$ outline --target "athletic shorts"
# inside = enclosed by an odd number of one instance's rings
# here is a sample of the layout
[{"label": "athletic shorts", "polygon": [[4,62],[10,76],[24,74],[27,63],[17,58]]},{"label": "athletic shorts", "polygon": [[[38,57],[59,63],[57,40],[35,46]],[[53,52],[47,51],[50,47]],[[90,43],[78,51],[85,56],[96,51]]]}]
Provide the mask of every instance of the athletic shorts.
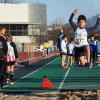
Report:
[{"label": "athletic shorts", "polygon": [[85,56],[85,46],[82,47],[78,48],[80,47],[75,47],[75,57],[78,57]]},{"label": "athletic shorts", "polygon": [[69,56],[75,56],[72,54],[66,54]]},{"label": "athletic shorts", "polygon": [[99,53],[98,51],[97,56],[100,57],[100,52]]},{"label": "athletic shorts", "polygon": [[10,61],[12,62],[6,62],[6,66],[10,66],[15,65],[15,61]]},{"label": "athletic shorts", "polygon": [[66,53],[62,52],[61,55],[68,55]]}]

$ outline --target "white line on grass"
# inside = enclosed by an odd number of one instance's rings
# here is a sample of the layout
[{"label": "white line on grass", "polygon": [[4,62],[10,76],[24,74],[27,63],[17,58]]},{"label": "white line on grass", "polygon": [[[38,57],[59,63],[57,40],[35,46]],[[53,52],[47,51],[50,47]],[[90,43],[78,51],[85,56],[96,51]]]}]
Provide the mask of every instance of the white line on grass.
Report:
[{"label": "white line on grass", "polygon": [[65,80],[69,73],[70,69],[70,67],[69,67],[61,83],[58,89],[58,91],[60,91],[65,81]]},{"label": "white line on grass", "polygon": [[[25,76],[15,81],[14,83],[19,81],[24,78],[36,72],[41,69],[47,65],[51,63],[60,57],[57,57],[57,58],[48,63],[40,68],[36,70]],[[4,85],[4,88],[8,86],[10,85],[6,85],[5,87]]]}]

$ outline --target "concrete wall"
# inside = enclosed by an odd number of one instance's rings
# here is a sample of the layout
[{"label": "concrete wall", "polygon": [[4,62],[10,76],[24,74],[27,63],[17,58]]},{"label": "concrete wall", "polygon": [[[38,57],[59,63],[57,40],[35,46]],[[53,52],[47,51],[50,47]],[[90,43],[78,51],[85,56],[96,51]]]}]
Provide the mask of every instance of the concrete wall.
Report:
[{"label": "concrete wall", "polygon": [[34,43],[36,39],[35,37],[31,36],[13,36],[13,41],[16,43]]},{"label": "concrete wall", "polygon": [[30,4],[26,3],[22,3],[20,4],[0,4],[0,22],[8,23],[10,22],[11,24],[11,22],[16,24],[16,22],[23,23],[41,23],[46,25],[47,21],[46,10],[46,5],[41,3],[32,3]]},{"label": "concrete wall", "polygon": [[16,22],[14,23],[19,22],[28,22],[28,5],[26,4],[0,4],[0,22],[5,22],[3,23],[11,22],[9,23],[14,22]]}]

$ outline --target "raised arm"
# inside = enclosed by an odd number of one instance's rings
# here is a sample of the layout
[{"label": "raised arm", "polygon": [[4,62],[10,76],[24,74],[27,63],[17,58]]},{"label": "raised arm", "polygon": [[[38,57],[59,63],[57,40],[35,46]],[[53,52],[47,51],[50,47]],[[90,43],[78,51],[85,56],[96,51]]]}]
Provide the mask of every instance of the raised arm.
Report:
[{"label": "raised arm", "polygon": [[99,13],[96,24],[95,25],[95,26],[88,28],[85,29],[89,32],[90,31],[92,31],[98,28],[100,18],[100,14]]},{"label": "raised arm", "polygon": [[75,14],[76,14],[78,10],[76,10],[78,9],[74,10],[69,20],[69,22],[73,28],[75,32],[75,30],[76,30],[78,26],[73,22],[73,18]]}]

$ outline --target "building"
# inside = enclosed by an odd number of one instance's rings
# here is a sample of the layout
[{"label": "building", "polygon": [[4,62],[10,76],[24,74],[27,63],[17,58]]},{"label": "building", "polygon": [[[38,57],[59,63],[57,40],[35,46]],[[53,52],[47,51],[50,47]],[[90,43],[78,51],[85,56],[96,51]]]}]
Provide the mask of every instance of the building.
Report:
[{"label": "building", "polygon": [[41,36],[39,35],[45,36],[47,32],[46,31],[47,23],[46,6],[45,4],[39,3],[23,3],[19,4],[0,4],[0,24],[4,24],[7,28],[7,33],[9,33],[13,35],[14,41],[14,42],[23,44],[24,43],[31,43],[35,42],[32,40],[38,40],[35,38]]}]

